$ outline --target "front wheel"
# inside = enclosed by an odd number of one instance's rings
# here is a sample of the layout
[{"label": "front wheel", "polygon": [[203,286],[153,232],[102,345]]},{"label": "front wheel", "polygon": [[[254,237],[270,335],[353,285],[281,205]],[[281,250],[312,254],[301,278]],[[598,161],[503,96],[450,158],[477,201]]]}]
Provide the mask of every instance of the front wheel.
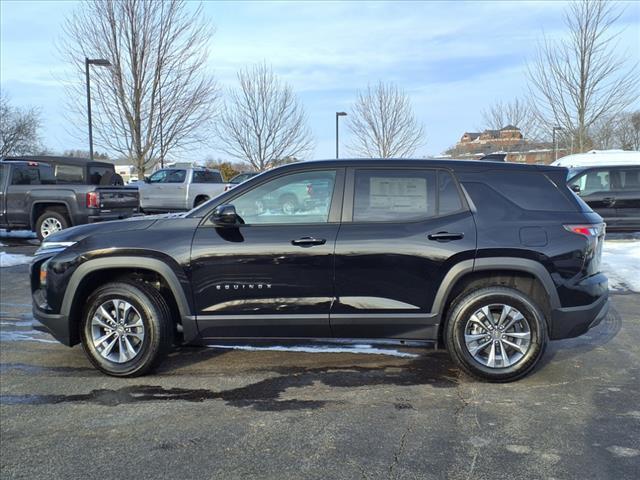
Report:
[{"label": "front wheel", "polygon": [[168,352],[172,343],[172,333],[171,314],[166,302],[157,290],[142,282],[112,282],[99,288],[89,297],[83,317],[81,335],[83,348],[92,364],[106,374],[119,377],[131,377],[143,375],[157,365]]},{"label": "front wheel", "polygon": [[463,293],[454,301],[447,318],[446,335],[447,348],[454,361],[467,373],[479,379],[495,382],[507,382],[519,379],[533,370],[543,354],[547,343],[547,330],[544,315],[534,301],[518,290],[499,286],[494,286]]}]

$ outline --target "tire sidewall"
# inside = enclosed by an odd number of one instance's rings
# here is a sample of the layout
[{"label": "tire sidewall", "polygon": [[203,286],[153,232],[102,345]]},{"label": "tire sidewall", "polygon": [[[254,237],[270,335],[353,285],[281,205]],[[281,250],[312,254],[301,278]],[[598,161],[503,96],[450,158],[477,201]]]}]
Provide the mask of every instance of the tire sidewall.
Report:
[{"label": "tire sidewall", "polygon": [[[127,284],[112,284],[100,288],[91,295],[87,302],[87,307],[84,312],[81,327],[81,336],[83,349],[94,366],[105,373],[115,376],[133,376],[144,373],[154,361],[160,348],[160,322],[162,321],[160,312],[149,297],[140,289],[133,285]],[[97,308],[105,302],[113,299],[123,299],[130,303],[141,315],[144,327],[144,338],[141,350],[132,360],[122,363],[112,362],[102,357],[93,344],[91,329],[91,320]]]},{"label": "tire sidewall", "polygon": [[[453,346],[457,357],[472,374],[489,380],[502,381],[514,380],[525,375],[535,367],[544,352],[547,343],[546,324],[543,314],[530,299],[519,291],[500,287],[495,289],[489,288],[478,291],[465,296],[454,308],[448,322],[447,335],[449,345]],[[529,324],[531,335],[530,346],[526,354],[516,364],[506,368],[491,368],[481,364],[468,351],[464,338],[464,331],[469,317],[482,307],[492,304],[505,304],[515,308],[525,317]]]}]

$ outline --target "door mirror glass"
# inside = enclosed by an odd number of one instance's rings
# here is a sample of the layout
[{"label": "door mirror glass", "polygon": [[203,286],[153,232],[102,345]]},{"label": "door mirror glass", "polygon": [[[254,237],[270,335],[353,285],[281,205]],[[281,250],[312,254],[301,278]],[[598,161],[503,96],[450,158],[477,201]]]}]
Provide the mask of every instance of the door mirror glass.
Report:
[{"label": "door mirror glass", "polygon": [[211,216],[211,220],[216,226],[225,227],[234,227],[245,223],[237,213],[234,205],[228,204],[224,204],[217,206]]}]

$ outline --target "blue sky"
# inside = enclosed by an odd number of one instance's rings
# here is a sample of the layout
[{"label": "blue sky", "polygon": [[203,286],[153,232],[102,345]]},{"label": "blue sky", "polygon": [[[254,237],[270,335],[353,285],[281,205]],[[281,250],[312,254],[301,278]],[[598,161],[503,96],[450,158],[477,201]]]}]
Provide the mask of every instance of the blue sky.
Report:
[{"label": "blue sky", "polygon": [[[273,65],[274,71],[293,86],[305,108],[315,140],[314,158],[329,158],[335,155],[335,111],[349,111],[358,89],[379,80],[396,82],[410,95],[416,114],[425,127],[427,143],[415,153],[419,156],[437,154],[456,142],[463,132],[482,127],[481,111],[497,100],[506,101],[525,93],[525,69],[543,32],[551,38],[565,35],[562,18],[565,3],[551,1],[531,2],[224,2],[206,1],[204,5],[205,16],[217,27],[211,43],[209,68],[223,87],[234,86],[236,70],[249,64],[265,61]],[[62,63],[55,47],[64,17],[79,5],[72,1],[24,1],[0,0],[1,34],[0,61],[0,85],[16,105],[40,107],[44,115],[43,142],[52,150],[87,149],[86,142],[69,133],[74,129],[66,125],[64,92],[60,79],[66,76],[67,65]],[[633,60],[640,60],[640,2],[628,2],[619,26],[623,30],[618,48]],[[224,157],[213,145],[194,152],[191,159],[201,159],[207,156]],[[343,128],[340,135],[346,144],[349,140],[348,130]]]}]

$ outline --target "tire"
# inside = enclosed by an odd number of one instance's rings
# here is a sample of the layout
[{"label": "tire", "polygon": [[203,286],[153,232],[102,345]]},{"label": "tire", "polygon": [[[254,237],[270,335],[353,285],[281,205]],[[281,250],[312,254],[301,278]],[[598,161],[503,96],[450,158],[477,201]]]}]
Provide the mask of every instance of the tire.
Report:
[{"label": "tire", "polygon": [[69,221],[63,208],[51,208],[48,209],[38,217],[35,227],[38,238],[42,241],[47,237],[52,234],[67,228],[69,227]]},{"label": "tire", "polygon": [[209,200],[209,197],[205,196],[199,196],[201,197],[197,197],[194,202],[193,208],[195,208],[199,206]]},{"label": "tire", "polygon": [[293,215],[298,209],[298,201],[295,195],[289,195],[284,195],[280,197],[279,202],[280,208],[283,213],[287,215]]},{"label": "tire", "polygon": [[[117,377],[134,377],[143,375],[157,366],[170,350],[173,338],[173,329],[170,310],[165,300],[157,290],[141,281],[120,281],[106,284],[94,291],[89,298],[81,322],[81,341],[85,353],[93,365],[105,374]],[[99,310],[102,306],[112,320],[120,319],[124,321],[109,337],[109,331],[101,326],[100,322],[113,326]],[[114,317],[116,303],[121,317]],[[100,338],[104,338],[102,342],[95,342]],[[127,304],[133,307],[127,310]],[[127,331],[125,325],[131,326]]]},{"label": "tire", "polygon": [[[531,298],[516,289],[499,286],[492,286],[477,290],[464,292],[458,296],[452,304],[448,314],[445,333],[445,342],[450,355],[457,365],[466,373],[476,378],[491,382],[510,382],[523,377],[533,370],[543,355],[548,342],[547,325],[542,311]],[[506,317],[502,318],[503,312],[507,312]],[[503,347],[507,358],[503,354]]]}]

